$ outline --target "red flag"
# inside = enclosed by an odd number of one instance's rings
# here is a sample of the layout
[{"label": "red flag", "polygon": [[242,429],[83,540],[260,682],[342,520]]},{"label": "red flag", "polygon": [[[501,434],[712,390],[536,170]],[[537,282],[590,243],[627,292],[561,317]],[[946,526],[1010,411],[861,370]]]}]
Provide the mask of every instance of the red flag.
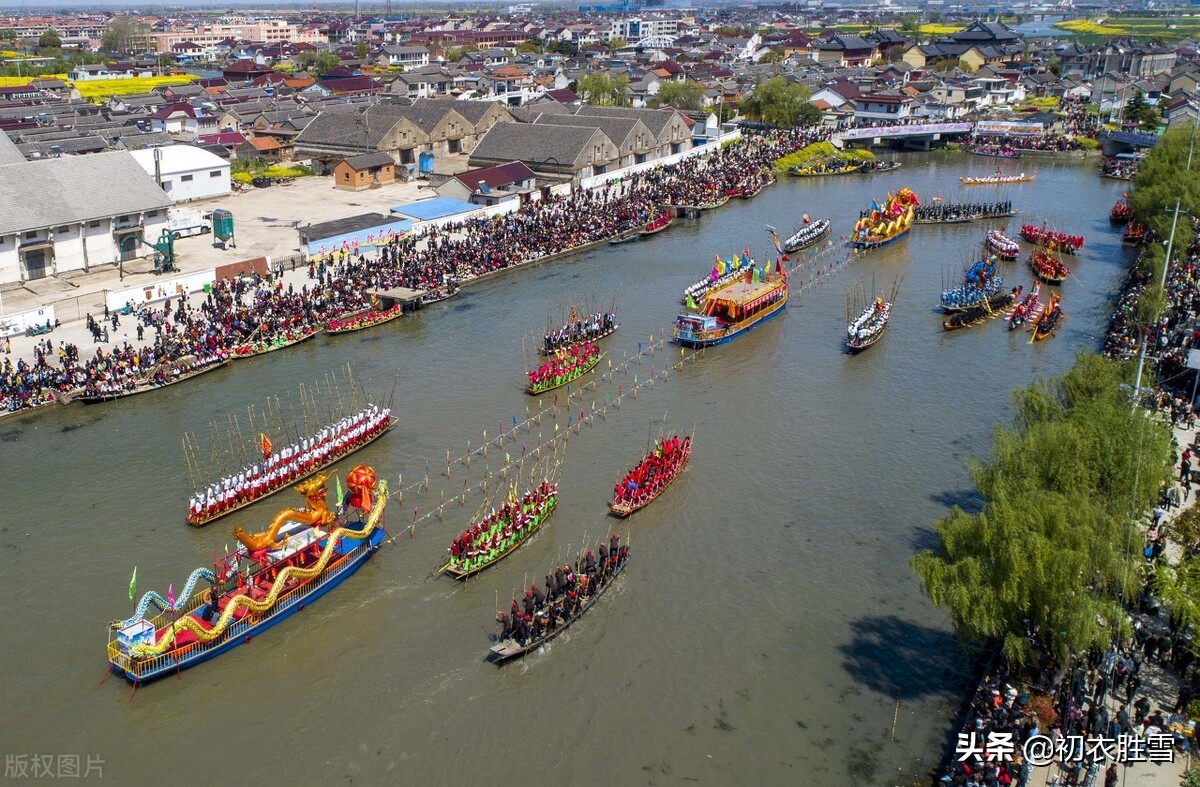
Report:
[{"label": "red flag", "polygon": [[263,456],[264,460],[270,458],[272,451],[272,445],[270,440],[264,433],[260,433],[259,443]]}]

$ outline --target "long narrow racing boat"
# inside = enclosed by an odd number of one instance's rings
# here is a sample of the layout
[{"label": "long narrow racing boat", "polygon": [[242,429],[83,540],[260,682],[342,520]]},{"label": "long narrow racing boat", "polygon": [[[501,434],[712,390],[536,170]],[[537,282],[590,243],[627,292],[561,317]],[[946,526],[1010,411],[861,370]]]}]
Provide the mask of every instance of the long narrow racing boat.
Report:
[{"label": "long narrow racing boat", "polygon": [[1018,243],[997,229],[989,229],[986,236],[986,245],[989,251],[1004,261],[1014,261],[1019,257],[1020,247]]},{"label": "long narrow racing boat", "polygon": [[538,395],[574,382],[596,367],[603,355],[597,346],[589,342],[574,346],[541,365],[538,369],[527,373],[528,381],[524,391],[531,395]]},{"label": "long narrow racing boat", "polygon": [[960,177],[960,182],[964,185],[1006,185],[1022,183],[1031,181],[1035,179],[1036,174],[1027,175],[1023,172],[1015,175],[1005,175],[998,172],[995,174],[984,176],[970,176]]},{"label": "long narrow racing boat", "polygon": [[360,411],[324,426],[318,426],[311,435],[273,452],[268,444],[262,461],[208,483],[201,482],[203,487],[191,497],[186,518],[188,524],[198,527],[254,504],[333,465],[372,443],[393,428],[397,421],[391,414],[390,408],[369,404]]},{"label": "long narrow racing boat", "polygon": [[783,251],[790,254],[810,247],[818,243],[829,235],[831,223],[829,219],[822,218],[804,225],[790,236],[783,243]]},{"label": "long narrow racing boat", "polygon": [[261,340],[251,341],[234,347],[230,356],[232,360],[247,359],[279,350],[295,345],[313,338],[324,329],[311,326],[305,326],[299,329],[290,329],[267,340]]},{"label": "long narrow racing boat", "polygon": [[630,551],[613,536],[611,549],[601,541],[596,545],[602,556],[598,562],[590,551],[586,557],[581,553],[574,566],[567,565],[552,572],[556,586],[544,594],[538,590],[541,600],[527,590],[524,612],[514,598],[511,613],[497,612],[502,631],[494,639],[486,658],[498,665],[538,649],[560,635],[594,605],[614,584],[628,562]]},{"label": "long narrow racing boat", "polygon": [[1043,340],[1053,334],[1065,319],[1066,315],[1061,308],[1061,293],[1055,292],[1051,296],[1043,314],[1033,324],[1030,343]]},{"label": "long narrow racing boat", "polygon": [[1070,269],[1052,252],[1039,246],[1032,251],[1030,259],[1030,267],[1038,279],[1050,285],[1061,285],[1070,273]]},{"label": "long narrow racing boat", "polygon": [[654,449],[643,458],[634,469],[628,472],[614,487],[614,498],[609,512],[623,519],[651,503],[677,478],[689,461],[692,444],[691,437],[674,437],[659,439]]},{"label": "long narrow racing boat", "polygon": [[527,491],[518,499],[515,488],[510,488],[509,495],[498,511],[494,509],[457,537],[448,549],[446,558],[436,571],[462,580],[491,566],[518,548],[541,528],[557,507],[557,484],[544,479],[536,488]]},{"label": "long narrow racing boat", "polygon": [[193,355],[160,364],[153,370],[139,378],[131,377],[122,382],[89,382],[77,398],[85,404],[94,404],[137,395],[161,389],[215,370],[228,364],[229,354],[225,350],[217,354],[201,358]]},{"label": "long narrow racing boat", "polygon": [[[373,469],[359,465],[346,478],[350,493],[346,510],[358,512],[361,518],[348,522],[339,511],[329,510],[326,501],[326,477],[320,475],[299,488],[307,501],[303,508],[280,511],[266,531],[252,535],[235,528],[234,535],[243,545],[215,562],[212,569],[200,568],[193,572],[176,600],[169,591],[167,599],[152,591],[144,595],[130,619],[110,621],[107,657],[111,669],[138,685],[201,663],[245,643],[272,626],[304,608],[349,577],[377,550],[386,535],[381,524],[388,496],[386,481],[376,479]],[[161,611],[153,618],[145,618],[152,605]],[[201,581],[208,585],[207,591],[195,591]]]},{"label": "long narrow racing boat", "polygon": [[356,332],[377,326],[391,321],[403,316],[402,304],[396,303],[389,308],[382,310],[371,309],[337,318],[331,318],[328,322],[327,328],[330,335],[336,335]]},{"label": "long narrow racing boat", "polygon": [[673,218],[669,212],[663,211],[643,227],[639,233],[641,237],[647,237],[661,232],[667,229],[672,224]]}]

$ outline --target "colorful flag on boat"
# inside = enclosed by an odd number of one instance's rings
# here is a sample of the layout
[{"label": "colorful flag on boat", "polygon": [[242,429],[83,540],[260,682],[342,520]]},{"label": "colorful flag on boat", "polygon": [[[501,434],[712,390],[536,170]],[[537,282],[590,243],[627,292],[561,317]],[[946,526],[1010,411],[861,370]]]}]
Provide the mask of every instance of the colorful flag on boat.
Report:
[{"label": "colorful flag on boat", "polygon": [[772,238],[774,244],[778,252],[782,255],[783,251],[781,244],[776,228],[768,225],[768,229]]},{"label": "colorful flag on boat", "polygon": [[339,476],[335,476],[335,491],[336,497],[335,502],[335,506],[342,504],[343,498],[343,492]]},{"label": "colorful flag on boat", "polygon": [[174,609],[175,605],[175,599],[173,595],[173,585],[169,584],[167,600],[170,608]]},{"label": "colorful flag on boat", "polygon": [[271,455],[272,451],[272,445],[270,440],[264,433],[260,433],[259,444],[264,459],[268,459]]},{"label": "colorful flag on boat", "polygon": [[136,578],[137,568],[135,565],[129,585],[128,595],[130,600],[134,598],[136,590]]}]

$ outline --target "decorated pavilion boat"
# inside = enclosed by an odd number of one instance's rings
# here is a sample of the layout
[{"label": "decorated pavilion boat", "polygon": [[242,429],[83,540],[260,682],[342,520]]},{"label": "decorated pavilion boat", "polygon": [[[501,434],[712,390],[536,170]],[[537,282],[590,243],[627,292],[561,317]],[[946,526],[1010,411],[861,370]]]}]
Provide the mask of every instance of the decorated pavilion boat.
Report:
[{"label": "decorated pavilion boat", "polygon": [[1124,224],[1130,221],[1133,215],[1133,211],[1126,200],[1122,199],[1115,203],[1110,211],[1110,222],[1113,224]]},{"label": "decorated pavilion boat", "polygon": [[1066,316],[1061,307],[1061,293],[1054,292],[1051,296],[1042,315],[1033,323],[1032,334],[1030,343],[1047,338],[1055,332]]},{"label": "decorated pavilion boat", "polygon": [[1085,245],[1083,236],[1069,234],[1048,229],[1043,222],[1041,227],[1031,224],[1023,224],[1020,230],[1020,235],[1022,239],[1046,248],[1051,251],[1069,254],[1074,254]]},{"label": "decorated pavilion boat", "polygon": [[953,313],[943,322],[943,328],[948,331],[968,328],[998,316],[1011,306],[1019,294],[1018,290],[999,292],[985,298],[978,304]]},{"label": "decorated pavilion boat", "polygon": [[555,510],[557,503],[557,484],[547,479],[532,490],[526,490],[518,499],[515,485],[510,487],[508,497],[498,510],[494,509],[480,518],[455,540],[447,551],[447,557],[437,570],[461,581],[493,565],[514,551],[540,530]]},{"label": "decorated pavilion boat", "polygon": [[787,253],[793,253],[810,247],[820,242],[829,235],[831,224],[830,220],[822,218],[804,225],[790,236],[783,243],[783,250]]},{"label": "decorated pavilion boat", "polygon": [[944,312],[951,313],[982,305],[986,299],[1001,292],[1004,278],[996,273],[995,257],[988,257],[975,263],[965,272],[962,285],[941,292],[940,305]]},{"label": "decorated pavilion boat", "polygon": [[1035,282],[1034,288],[1011,309],[1005,318],[1010,331],[1030,321],[1036,321],[1041,315],[1044,305],[1039,296],[1041,283]]},{"label": "decorated pavilion boat", "polygon": [[[388,495],[386,481],[377,480],[371,467],[357,466],[346,478],[350,493],[345,511],[354,512],[352,520],[343,516],[343,509],[330,510],[326,501],[326,479],[323,474],[296,488],[306,498],[304,508],[282,510],[264,532],[249,534],[238,528],[232,532],[242,546],[214,562],[213,569],[199,568],[187,580],[178,599],[151,592],[144,595],[130,619],[110,621],[107,656],[110,667],[136,685],[200,664],[252,639],[275,624],[301,610],[344,581],[375,553],[386,535],[381,524]],[[152,605],[159,614],[146,617]]]},{"label": "decorated pavilion boat", "polygon": [[597,346],[589,341],[561,352],[561,357],[557,356],[541,365],[537,370],[528,373],[528,382],[524,391],[531,395],[537,395],[572,383],[596,367],[601,360],[602,354]]},{"label": "decorated pavilion boat", "polygon": [[1036,277],[1047,284],[1056,285],[1061,285],[1065,279],[1070,274],[1070,270],[1053,252],[1041,247],[1033,249],[1030,259],[1030,266]]},{"label": "decorated pavilion boat", "polygon": [[[547,601],[545,607],[537,610],[539,629],[537,633],[523,638],[514,633],[506,632],[494,637],[486,659],[498,665],[537,650],[557,637],[578,620],[613,586],[627,564],[629,557],[628,548],[621,545],[618,556],[609,558],[610,563],[593,572],[585,572],[582,554],[576,561],[575,575],[587,575],[588,591],[583,589],[581,580],[567,591]],[[565,607],[573,601],[578,605],[573,612],[567,613]],[[552,620],[552,625],[543,624],[547,619]],[[578,591],[579,599],[573,599]],[[553,613],[552,619],[548,613]]]},{"label": "decorated pavilion boat", "polygon": [[1137,244],[1142,242],[1146,235],[1146,227],[1139,222],[1131,220],[1126,226],[1122,239],[1123,242],[1128,243]]},{"label": "decorated pavilion boat", "polygon": [[332,335],[351,333],[374,327],[391,321],[403,316],[402,304],[394,303],[386,309],[369,309],[340,317],[332,318],[327,322],[328,333]]},{"label": "decorated pavilion boat", "polygon": [[314,337],[324,329],[308,325],[298,329],[290,329],[267,340],[250,341],[234,347],[231,353],[231,359],[246,359],[278,350],[298,344]]},{"label": "decorated pavilion boat", "polygon": [[229,353],[224,351],[216,354],[202,357],[193,354],[173,361],[160,363],[157,367],[138,377],[127,381],[125,385],[98,383],[94,382],[83,388],[77,398],[85,404],[93,404],[128,397],[161,389],[218,369],[226,365],[229,360]]},{"label": "decorated pavilion boat", "polygon": [[640,230],[639,234],[642,238],[654,235],[665,230],[672,224],[673,218],[670,213],[665,211],[659,213],[655,218],[650,221]]},{"label": "decorated pavilion boat", "polygon": [[318,473],[371,444],[392,429],[397,422],[390,409],[370,405],[338,422],[325,425],[318,424],[310,436],[278,451],[272,451],[269,440],[263,443],[263,462],[211,482],[201,481],[200,485],[204,490],[193,496],[185,520],[190,525],[199,527],[252,505]]},{"label": "decorated pavilion boat", "polygon": [[728,262],[717,256],[708,276],[696,282],[685,289],[681,302],[692,309],[699,309],[698,305],[710,291],[723,287],[742,278],[745,271],[753,264],[745,250],[740,258],[731,258]]},{"label": "decorated pavilion boat", "polygon": [[914,210],[920,204],[914,192],[907,188],[902,188],[894,195],[889,194],[883,209],[872,201],[872,209],[864,213],[856,223],[852,238],[852,245],[856,251],[864,251],[885,246],[905,236],[911,229],[914,219]]},{"label": "decorated pavilion boat", "polygon": [[1006,175],[998,172],[994,174],[983,176],[968,176],[960,177],[960,182],[964,185],[1004,185],[1017,184],[1031,181],[1035,179],[1036,174],[1027,174],[1023,172],[1018,174]]},{"label": "decorated pavilion boat", "polygon": [[624,518],[652,503],[678,476],[686,466],[690,458],[692,443],[691,437],[681,437],[659,438],[652,450],[614,486],[614,498],[609,511],[617,517]]},{"label": "decorated pavilion boat", "polygon": [[785,308],[788,295],[788,285],[786,275],[777,261],[775,272],[763,275],[752,265],[734,281],[707,292],[697,310],[678,315],[674,331],[675,340],[685,346],[699,348],[721,344],[738,336],[776,315]]},{"label": "decorated pavilion boat", "polygon": [[996,228],[987,231],[986,242],[987,249],[1002,260],[1013,261],[1020,256],[1020,247],[1018,243]]}]

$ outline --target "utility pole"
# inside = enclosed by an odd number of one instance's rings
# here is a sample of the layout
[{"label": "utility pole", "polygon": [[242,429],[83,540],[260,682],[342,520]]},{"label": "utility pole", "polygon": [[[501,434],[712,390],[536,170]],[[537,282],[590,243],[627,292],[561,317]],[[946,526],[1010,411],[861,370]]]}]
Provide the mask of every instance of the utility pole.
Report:
[{"label": "utility pole", "polygon": [[[1170,232],[1167,243],[1162,273],[1160,279],[1160,290],[1165,291],[1165,286],[1170,264],[1174,238],[1179,216],[1181,211],[1181,199],[1177,198]],[[1143,335],[1133,393],[1133,407],[1135,411],[1140,402],[1140,383],[1146,357],[1147,339]],[[1193,155],[1197,124],[1193,123],[1185,172],[1190,172]]]}]

